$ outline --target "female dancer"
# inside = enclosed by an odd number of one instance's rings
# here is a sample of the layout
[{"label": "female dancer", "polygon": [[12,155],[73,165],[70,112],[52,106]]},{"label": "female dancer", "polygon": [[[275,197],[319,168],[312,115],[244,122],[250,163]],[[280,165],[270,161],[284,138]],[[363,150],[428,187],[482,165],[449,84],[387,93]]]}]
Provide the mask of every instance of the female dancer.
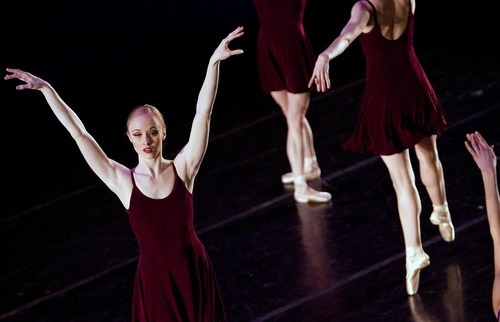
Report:
[{"label": "female dancer", "polygon": [[269,93],[280,108],[286,118],[287,127],[286,151],[292,172],[284,174],[282,178],[282,183],[294,183],[294,197],[296,202],[303,203],[313,202],[322,203],[330,201],[331,193],[316,191],[308,186],[307,181],[319,178],[321,174],[314,147],[312,130],[306,116],[310,100],[310,90],[307,85],[313,69],[315,57],[312,47],[303,26],[303,21],[306,4],[306,0],[252,0],[260,21],[260,27],[257,40],[257,64],[262,88],[265,93]]},{"label": "female dancer", "polygon": [[27,89],[38,90],[42,93],[56,117],[70,133],[91,169],[117,196],[126,210],[140,249],[140,256],[135,278],[132,313],[132,322],[159,321],[199,321],[210,322],[227,320],[225,314],[215,273],[205,248],[196,235],[193,223],[193,188],[195,178],[207,149],[211,116],[218,87],[220,62],[234,55],[243,54],[242,49],[230,50],[228,46],[232,40],[243,35],[243,27],[238,27],[219,43],[209,61],[205,78],[198,97],[197,106],[188,142],[172,161],[162,157],[163,142],[166,137],[166,126],[162,114],[153,106],[146,104],[135,107],[129,114],[126,133],[138,157],[138,164],[131,169],[109,158],[86,129],[77,115],[59,96],[53,87],[46,81],[25,71],[7,68],[5,79],[18,79],[25,83],[15,87],[19,90]]},{"label": "female dancer", "polygon": [[350,18],[338,37],[318,56],[309,86],[315,85],[320,92],[330,88],[329,69],[329,62],[344,52],[355,39],[359,37],[366,62],[366,81],[361,103],[360,115],[353,136],[343,144],[344,148],[356,151],[368,150],[381,157],[389,172],[397,197],[398,210],[404,236],[406,251],[406,288],[409,295],[415,294],[418,290],[420,270],[430,264],[429,256],[423,251],[420,229],[421,200],[415,184],[415,177],[410,160],[409,149],[414,148],[419,162],[421,179],[426,188],[433,205],[430,221],[439,227],[440,234],[446,242],[454,241],[455,233],[447,203],[443,170],[438,154],[436,140],[446,124],[441,105],[414,51],[413,44],[413,36],[415,0],[359,0],[352,6]]}]

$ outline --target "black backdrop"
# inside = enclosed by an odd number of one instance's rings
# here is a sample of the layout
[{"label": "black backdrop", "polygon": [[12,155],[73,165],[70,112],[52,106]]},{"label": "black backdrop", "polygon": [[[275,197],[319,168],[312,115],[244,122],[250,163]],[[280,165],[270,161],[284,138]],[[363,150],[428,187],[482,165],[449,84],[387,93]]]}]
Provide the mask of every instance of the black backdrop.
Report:
[{"label": "black backdrop", "polygon": [[[97,1],[50,0],[44,1],[27,0],[23,1],[3,1],[0,22],[0,65],[2,77],[6,66],[25,69],[50,81],[69,105],[75,109],[91,132],[111,157],[129,165],[135,164],[135,155],[124,135],[125,118],[132,107],[140,103],[150,103],[160,108],[167,118],[168,134],[167,153],[175,152],[186,140],[194,111],[197,94],[202,82],[209,56],[220,40],[238,25],[246,27],[246,35],[232,44],[232,48],[244,48],[245,54],[222,63],[220,87],[213,118],[213,136],[222,133],[233,127],[278,110],[271,104],[262,104],[264,97],[260,90],[255,66],[254,47],[258,22],[251,0],[175,0],[159,1],[155,0]],[[46,172],[47,178],[58,177],[60,169],[82,166],[83,161],[71,139],[49,110],[40,93],[14,91],[15,81],[0,81],[0,104],[7,133],[4,142],[8,164],[16,175],[4,181],[13,192],[7,203],[18,204],[23,185],[42,184],[39,180],[41,172]],[[492,18],[494,11],[488,1],[482,0],[464,4],[449,0],[419,1],[417,8],[416,36],[415,43],[417,53],[422,55],[460,41],[465,37],[475,37],[492,43],[492,50],[498,47],[498,25]],[[348,18],[353,1],[309,0],[305,23],[315,50],[319,52],[337,35]],[[332,64],[332,76],[334,87],[363,77],[364,63],[357,42]],[[93,181],[98,179],[91,176],[88,180]],[[5,216],[13,215],[8,210]]]}]

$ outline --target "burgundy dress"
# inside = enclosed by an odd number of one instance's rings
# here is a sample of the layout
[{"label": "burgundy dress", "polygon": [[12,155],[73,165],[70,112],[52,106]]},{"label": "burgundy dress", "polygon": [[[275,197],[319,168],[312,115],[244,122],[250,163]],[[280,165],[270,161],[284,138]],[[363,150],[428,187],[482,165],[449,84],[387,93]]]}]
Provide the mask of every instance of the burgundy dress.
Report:
[{"label": "burgundy dress", "polygon": [[[366,80],[358,119],[353,136],[342,145],[346,149],[356,151],[370,151],[378,155],[391,155],[412,147],[425,137],[441,133],[446,123],[440,103],[414,51],[413,44],[414,16],[410,11],[408,21],[405,31],[398,39],[392,40],[387,39],[382,35],[375,12],[375,26],[370,32],[359,36],[362,48],[366,61]],[[370,3],[375,11],[374,5]]]},{"label": "burgundy dress", "polygon": [[286,89],[289,93],[302,93],[310,91],[308,85],[314,66],[316,58],[309,39],[304,30],[303,21],[306,4],[306,0],[252,0],[260,22],[260,27],[257,37],[257,45],[256,50],[258,71],[262,88],[265,93]]},{"label": "burgundy dress", "polygon": [[190,321],[218,322],[226,319],[218,286],[212,265],[203,245],[198,238],[194,229],[193,220],[193,196],[184,186],[176,171],[174,166],[175,180],[173,191],[166,197],[162,199],[154,199],[146,196],[137,188],[132,170],[133,188],[128,212],[131,226],[135,234],[139,245],[140,255],[135,278],[132,313],[132,321],[137,322],[183,322]]}]

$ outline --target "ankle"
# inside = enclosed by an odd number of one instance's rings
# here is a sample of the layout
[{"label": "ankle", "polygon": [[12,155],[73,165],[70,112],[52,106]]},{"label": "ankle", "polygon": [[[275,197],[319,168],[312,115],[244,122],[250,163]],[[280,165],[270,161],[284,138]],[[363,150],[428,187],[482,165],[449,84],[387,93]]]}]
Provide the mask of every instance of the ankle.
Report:
[{"label": "ankle", "polygon": [[419,246],[412,246],[406,247],[405,251],[407,260],[413,260],[414,258],[422,256],[424,253],[422,246],[421,245]]},{"label": "ankle", "polygon": [[448,203],[445,201],[443,205],[433,205],[433,212],[441,213],[445,213],[449,211],[448,207]]},{"label": "ankle", "polygon": [[308,156],[304,158],[304,168],[305,172],[310,172],[314,169],[318,167],[316,156]]},{"label": "ankle", "polygon": [[299,175],[301,176],[297,176],[293,179],[295,191],[302,192],[303,192],[308,188],[307,183],[304,175]]}]

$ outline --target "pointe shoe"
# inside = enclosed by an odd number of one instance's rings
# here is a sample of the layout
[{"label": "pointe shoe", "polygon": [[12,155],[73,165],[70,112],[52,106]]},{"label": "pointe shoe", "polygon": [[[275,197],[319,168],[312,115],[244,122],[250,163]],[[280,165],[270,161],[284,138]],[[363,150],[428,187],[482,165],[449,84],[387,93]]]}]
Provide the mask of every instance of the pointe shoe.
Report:
[{"label": "pointe shoe", "polygon": [[[318,168],[314,168],[304,174],[304,176],[307,181],[313,180],[321,177],[321,170]],[[292,172],[290,172],[283,175],[282,174],[281,180],[283,184],[289,184],[293,183],[294,177]]]},{"label": "pointe shoe", "polygon": [[419,254],[421,255],[414,256],[413,260],[406,258],[406,289],[408,295],[412,295],[416,294],[418,290],[419,284],[420,270],[430,265],[430,261],[429,256],[425,253]]},{"label": "pointe shoe", "polygon": [[317,191],[313,189],[308,189],[304,191],[297,191],[297,189],[294,193],[294,198],[296,202],[301,203],[325,203],[330,201],[332,197],[330,193]]},{"label": "pointe shoe", "polygon": [[443,239],[447,242],[452,242],[455,238],[455,230],[451,220],[450,212],[449,211],[447,205],[442,206],[433,206],[434,210],[431,215],[430,218],[431,223],[439,226],[439,231]]}]

